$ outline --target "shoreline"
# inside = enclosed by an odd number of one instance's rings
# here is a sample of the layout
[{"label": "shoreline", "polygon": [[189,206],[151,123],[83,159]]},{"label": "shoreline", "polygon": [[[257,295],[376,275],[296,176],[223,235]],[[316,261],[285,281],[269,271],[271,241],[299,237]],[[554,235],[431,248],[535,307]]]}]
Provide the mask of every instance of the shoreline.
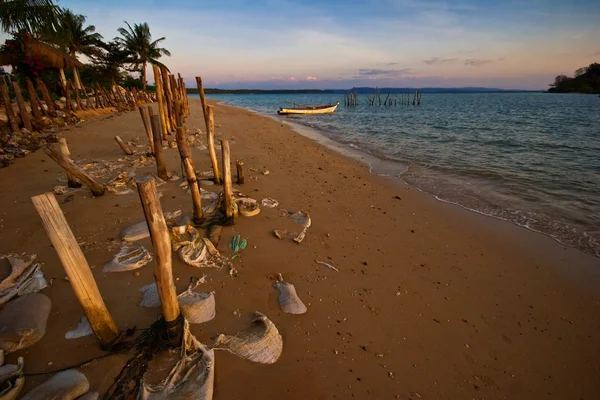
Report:
[{"label": "shoreline", "polygon": [[[560,245],[566,246],[595,257],[600,258],[600,249],[597,249],[595,253],[591,251],[585,251],[573,244],[566,243],[553,233],[541,231],[526,224],[522,224],[500,216],[487,213],[483,211],[462,204],[455,200],[444,199],[439,195],[430,192],[418,186],[403,179],[402,175],[408,171],[409,166],[400,161],[389,159],[382,155],[373,154],[370,152],[355,145],[336,141],[328,136],[323,132],[316,128],[275,115],[271,115],[254,110],[229,104],[224,99],[214,99],[209,96],[212,100],[216,100],[218,104],[222,104],[231,107],[242,109],[273,120],[278,122],[282,122],[290,126],[295,131],[302,135],[311,139],[320,145],[325,146],[351,159],[360,161],[368,166],[371,173],[378,176],[387,176],[398,179],[401,183],[409,186],[430,196],[443,203],[451,204],[467,211],[497,220],[509,223],[525,230],[548,237]],[[374,171],[374,165],[378,166],[377,171]],[[590,236],[586,231],[582,234]]]},{"label": "shoreline", "polygon": [[[595,397],[600,391],[597,375],[600,346],[600,279],[597,258],[555,243],[551,238],[447,204],[389,177],[373,175],[364,163],[348,158],[297,133],[284,124],[240,108],[220,104],[215,107],[216,138],[231,140],[232,159],[240,158],[246,167],[246,184],[238,188],[257,201],[270,196],[280,202],[278,209],[263,208],[258,216],[236,219],[235,225],[224,228],[218,251],[232,258],[228,245],[236,233],[248,240],[248,246],[233,263],[239,274],[232,278],[225,269],[191,268],[173,256],[173,274],[178,294],[186,288],[190,275],[208,275],[199,291],[216,293],[216,319],[191,328],[200,342],[210,344],[219,333],[231,334],[249,329],[251,312],[262,311],[277,327],[284,340],[282,357],[273,366],[246,362],[226,352],[216,352],[215,399],[244,399],[250,394],[262,399],[351,398],[509,398],[513,399]],[[31,196],[52,190],[64,173],[42,152],[37,152],[0,171],[0,183],[5,190],[0,193],[0,253],[36,253],[46,278],[54,278],[52,286],[41,291],[53,300],[46,336],[32,347],[7,355],[7,364],[24,355],[26,374],[52,371],[103,355],[92,336],[66,341],[65,332],[76,327],[82,313],[56,255],[31,204]],[[154,281],[151,264],[131,272],[103,273],[102,267],[120,248],[119,234],[123,228],[144,218],[135,188],[131,194],[92,197],[87,189],[74,192],[71,201],[58,195],[59,203],[89,263],[106,304],[119,328],[146,327],[156,320],[157,309],[139,308],[140,288]],[[127,159],[112,138],[118,133],[125,142],[134,141],[144,148],[145,132],[137,112],[126,112],[118,117],[96,121],[62,133],[67,137],[73,157],[78,161]],[[114,355],[81,368],[94,390],[104,394],[127,359],[126,355]],[[279,272],[294,284],[309,313],[299,316],[282,313],[270,276]],[[281,209],[310,211],[313,224],[301,244],[273,237],[273,229],[298,229],[279,214]],[[162,210],[191,212],[191,199],[179,187],[181,180],[160,185]],[[191,115],[186,124],[191,132],[205,128],[200,102],[190,100]],[[199,172],[211,169],[207,151],[192,146],[193,157]],[[164,149],[168,170],[178,172],[180,161],[177,149]],[[25,393],[49,376],[27,376]],[[134,169],[137,178],[156,172],[154,165]],[[323,260],[339,268],[337,273],[314,262]],[[149,238],[138,242],[152,252]],[[214,192],[220,188],[206,185],[203,189]]]}]

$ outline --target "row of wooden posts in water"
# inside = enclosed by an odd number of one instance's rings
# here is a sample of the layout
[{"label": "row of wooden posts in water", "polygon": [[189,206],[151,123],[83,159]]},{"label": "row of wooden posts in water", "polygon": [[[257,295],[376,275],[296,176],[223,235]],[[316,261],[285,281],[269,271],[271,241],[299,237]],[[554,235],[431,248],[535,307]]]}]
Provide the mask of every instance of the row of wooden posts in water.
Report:
[{"label": "row of wooden posts in water", "polygon": [[[376,88],[372,97],[368,95],[366,96],[371,106],[375,105],[384,106],[410,105],[412,100],[412,105],[420,105],[422,96],[422,90],[416,89],[412,99],[410,92],[405,93],[401,93],[399,98],[397,93],[393,95],[389,92],[382,105],[381,95],[379,88]],[[344,98],[344,102],[345,106],[354,106],[359,105],[359,97],[356,89],[353,89],[345,93]]]},{"label": "row of wooden posts in water", "polygon": [[[58,116],[57,111],[72,112],[79,110],[85,110],[112,107],[119,109],[128,109],[147,102],[153,101],[154,95],[146,93],[136,88],[125,89],[113,86],[112,90],[106,90],[96,84],[94,88],[87,88],[79,89],[69,80],[64,80],[63,92],[65,99],[64,110],[59,110],[43,80],[38,78],[35,83],[28,78],[25,79],[26,91],[29,98],[29,110],[26,105],[22,89],[17,81],[11,79],[7,76],[2,76],[0,80],[0,87],[1,101],[5,108],[8,122],[13,133],[18,133],[22,127],[30,131],[35,131],[44,126],[42,120],[46,117],[52,118]],[[10,96],[11,90],[16,101],[18,112],[14,110]],[[74,92],[75,100],[71,99]],[[85,98],[81,100],[84,93]]]},{"label": "row of wooden posts in water", "polygon": [[[110,349],[121,340],[122,336],[103,300],[89,266],[53,194],[49,193],[31,198],[48,235],[60,259],[79,302],[102,349]],[[158,113],[154,113],[151,106],[139,105],[139,110],[143,125],[149,141],[151,154],[155,157],[158,177],[164,180],[168,178],[163,152],[163,143],[174,131],[181,160],[191,193],[193,209],[193,223],[201,224],[204,218],[201,205],[200,189],[187,137],[185,123],[189,110],[183,81],[163,81],[159,72],[155,66],[154,70],[157,86]],[[176,331],[182,329],[181,317],[172,274],[172,262],[171,241],[153,177],[137,179],[137,187],[156,256],[154,275],[157,284],[165,326],[173,332],[173,327],[178,324]],[[214,183],[223,185],[223,205],[224,223],[232,223],[234,215],[230,146],[228,140],[221,140],[222,158],[222,176],[218,166],[214,143],[214,107],[206,103],[201,77],[196,78],[202,104],[207,135],[207,143],[214,175]],[[69,184],[77,185],[79,181],[88,186],[95,196],[102,196],[106,189],[71,160],[66,140],[61,139],[61,153],[49,148],[44,151],[66,171],[69,177]],[[237,159],[238,184],[244,183],[243,163]],[[117,135],[115,139],[126,154],[134,153]],[[179,331],[179,335],[171,336],[172,346],[180,346],[181,336]]]}]

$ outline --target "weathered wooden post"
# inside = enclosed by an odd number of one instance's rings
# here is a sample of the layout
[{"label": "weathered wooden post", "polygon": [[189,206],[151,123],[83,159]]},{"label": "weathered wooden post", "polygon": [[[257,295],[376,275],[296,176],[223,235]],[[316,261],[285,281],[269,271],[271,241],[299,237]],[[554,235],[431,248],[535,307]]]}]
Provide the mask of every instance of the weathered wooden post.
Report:
[{"label": "weathered wooden post", "polygon": [[[64,157],[72,162],[71,155],[66,138],[62,137],[57,140],[60,146],[61,153]],[[74,188],[78,188],[82,186],[82,185],[76,178],[73,174],[68,171],[66,171],[67,178],[68,182],[68,187]]]},{"label": "weathered wooden post", "polygon": [[184,166],[187,179],[193,202],[193,222],[196,224],[201,224],[203,217],[203,213],[201,203],[201,197],[199,185],[196,175],[193,161],[191,155],[189,144],[185,135],[185,128],[179,126],[176,130],[176,135],[177,143],[181,159]]},{"label": "weathered wooden post", "polygon": [[12,83],[15,94],[15,97],[20,111],[21,119],[25,128],[30,131],[33,131],[33,128],[31,122],[30,116],[27,110],[20,88],[19,84],[14,80]]},{"label": "weathered wooden post", "polygon": [[26,82],[27,90],[30,101],[30,105],[34,119],[38,121],[42,120],[42,114],[38,102],[38,97],[32,82],[29,78],[26,78]]},{"label": "weathered wooden post", "polygon": [[182,122],[181,107],[182,106],[181,101],[177,100],[175,100],[174,103],[174,108],[175,122],[177,127],[181,127],[182,126]]},{"label": "weathered wooden post", "polygon": [[227,219],[233,219],[234,212],[233,205],[233,197],[232,182],[230,154],[229,140],[221,140],[222,153],[223,171],[224,208],[224,213]]},{"label": "weathered wooden post", "polygon": [[127,155],[133,155],[134,153],[129,147],[126,143],[124,143],[120,136],[116,135],[114,138],[117,143],[120,147],[125,153]]},{"label": "weathered wooden post", "polygon": [[17,133],[20,132],[18,120],[15,113],[11,102],[7,85],[3,78],[0,78],[0,90],[1,92],[3,105],[5,106],[7,117],[13,133]]},{"label": "weathered wooden post", "polygon": [[236,160],[237,176],[237,183],[240,184],[244,184],[244,178],[243,165],[244,165],[242,161],[238,160]]},{"label": "weathered wooden post", "polygon": [[207,133],[209,130],[209,111],[204,91],[201,77],[196,77],[196,80],[199,94],[201,101],[204,116],[206,128]]},{"label": "weathered wooden post", "polygon": [[212,167],[214,176],[214,184],[220,184],[221,180],[214,143],[214,115],[213,106],[207,106],[208,108],[207,138],[207,145],[209,152]]},{"label": "weathered wooden post", "polygon": [[54,194],[47,193],[32,197],[32,201],[41,218],[43,225],[52,244],[57,253],[77,298],[102,349],[107,350],[119,340],[120,332],[110,314],[103,300],[86,259],[81,250],[56,200]]},{"label": "weathered wooden post", "polygon": [[105,187],[98,183],[70,160],[50,148],[45,148],[44,150],[46,154],[56,162],[69,173],[88,187],[92,192],[96,196],[102,196],[105,191]]},{"label": "weathered wooden post", "polygon": [[167,130],[168,132],[167,118],[165,106],[165,101],[163,96],[162,83],[159,68],[158,66],[153,64],[153,68],[156,90],[157,99],[158,103],[158,112],[160,119],[162,129],[163,139],[167,140]]},{"label": "weathered wooden post", "polygon": [[163,148],[162,147],[161,128],[159,119],[159,115],[151,115],[151,124],[153,136],[154,144],[154,154],[156,162],[157,168],[157,174],[162,180],[167,180],[168,178],[166,167],[162,152]]},{"label": "weathered wooden post", "polygon": [[56,114],[56,110],[54,104],[54,103],[46,86],[44,82],[39,78],[37,78],[36,81],[38,88],[38,89],[42,94],[43,99],[50,115],[54,116]]},{"label": "weathered wooden post", "polygon": [[156,263],[154,269],[154,275],[156,282],[161,303],[162,312],[164,319],[167,323],[174,322],[180,317],[180,311],[175,288],[172,272],[172,260],[171,241],[169,233],[158,197],[154,178],[149,176],[137,180],[137,185],[141,202],[149,230],[151,239],[156,257]]},{"label": "weathered wooden post", "polygon": [[147,109],[148,107],[140,105],[138,108],[144,127],[147,136],[149,141],[151,152],[154,153],[154,143],[151,126],[150,125],[150,120]]},{"label": "weathered wooden post", "polygon": [[167,110],[169,132],[175,132],[175,122],[173,108],[173,98],[171,88],[169,83],[168,72],[166,67],[161,67],[162,85],[163,91],[165,98],[165,102]]}]

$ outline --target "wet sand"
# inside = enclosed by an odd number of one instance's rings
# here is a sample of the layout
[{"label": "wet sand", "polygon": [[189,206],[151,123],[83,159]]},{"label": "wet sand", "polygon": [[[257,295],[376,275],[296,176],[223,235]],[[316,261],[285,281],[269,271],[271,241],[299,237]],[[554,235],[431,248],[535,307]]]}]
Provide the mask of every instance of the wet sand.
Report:
[{"label": "wet sand", "polygon": [[[245,161],[246,183],[238,188],[257,201],[272,196],[283,210],[309,209],[313,224],[302,244],[273,237],[272,229],[295,228],[275,209],[263,208],[259,216],[237,219],[235,225],[224,229],[219,251],[231,257],[228,243],[237,232],[248,240],[248,246],[234,262],[239,275],[232,279],[227,270],[199,269],[184,265],[175,256],[173,265],[178,293],[184,289],[190,276],[206,274],[209,280],[198,290],[216,292],[217,316],[213,321],[191,328],[197,338],[208,345],[219,332],[233,334],[249,326],[252,311],[263,312],[276,324],[284,339],[283,355],[275,365],[254,364],[222,351],[216,352],[215,399],[331,399],[335,398],[412,399],[597,399],[600,395],[600,260],[530,231],[447,204],[391,178],[371,175],[365,164],[338,154],[293,131],[289,125],[230,106],[215,106],[216,137],[231,139],[232,158]],[[8,363],[23,355],[27,374],[53,371],[103,355],[92,336],[66,341],[65,332],[76,327],[82,312],[30,199],[34,195],[51,191],[64,173],[40,150],[0,171],[0,253],[36,253],[46,278],[54,278],[52,286],[42,291],[54,301],[46,335],[37,345],[7,356]],[[121,329],[149,327],[161,310],[138,307],[139,288],[153,281],[152,264],[131,272],[106,274],[101,269],[120,248],[119,233],[124,226],[144,219],[137,193],[93,198],[88,190],[80,190],[61,207],[84,251],[109,310]],[[145,135],[138,111],[90,122],[64,132],[75,160],[115,160],[126,157],[114,141],[114,135],[144,143]],[[91,389],[105,393],[128,357],[120,355],[100,359],[80,369],[90,379]],[[295,286],[309,313],[297,316],[282,313],[269,275],[279,273]],[[163,210],[191,212],[191,199],[178,186],[181,180],[159,186]],[[199,100],[190,99],[191,115],[186,125],[192,132],[204,126]],[[165,150],[168,170],[181,176],[178,149]],[[192,149],[198,171],[210,170],[208,152]],[[26,377],[26,391],[50,377],[34,375]],[[153,165],[135,170],[138,177],[155,171]],[[314,262],[321,260],[337,266],[339,273]],[[151,251],[149,238],[139,242]],[[66,196],[57,196],[60,204]]]}]

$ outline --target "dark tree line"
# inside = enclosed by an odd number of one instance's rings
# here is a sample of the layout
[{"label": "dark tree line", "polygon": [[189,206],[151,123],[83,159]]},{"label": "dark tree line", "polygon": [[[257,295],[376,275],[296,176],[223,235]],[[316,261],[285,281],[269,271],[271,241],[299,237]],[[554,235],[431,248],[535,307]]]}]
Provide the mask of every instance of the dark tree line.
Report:
[{"label": "dark tree line", "polygon": [[569,77],[565,75],[560,75],[555,78],[555,82],[551,84],[548,92],[553,93],[583,93],[600,94],[600,63],[593,63],[588,66],[576,70],[573,77]]}]

